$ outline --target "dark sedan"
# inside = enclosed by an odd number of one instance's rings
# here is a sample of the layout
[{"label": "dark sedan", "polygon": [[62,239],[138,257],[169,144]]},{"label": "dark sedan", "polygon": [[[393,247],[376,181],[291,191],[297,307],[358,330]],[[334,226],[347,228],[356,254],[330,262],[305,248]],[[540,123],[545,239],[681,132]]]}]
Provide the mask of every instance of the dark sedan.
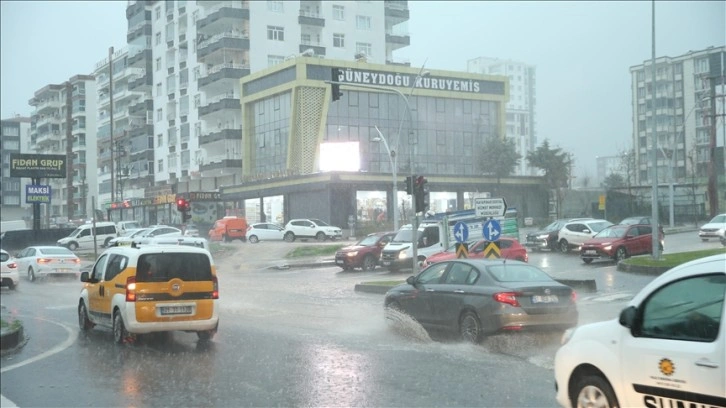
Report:
[{"label": "dark sedan", "polygon": [[502,332],[534,329],[545,330],[564,330],[577,324],[578,318],[575,293],[573,289],[556,281],[536,266],[518,261],[505,260],[460,259],[435,263],[414,276],[409,277],[406,282],[389,290],[385,297],[384,306],[387,313],[403,312],[409,315],[421,324],[424,328],[458,332],[464,340],[475,343],[480,342],[484,335]]}]

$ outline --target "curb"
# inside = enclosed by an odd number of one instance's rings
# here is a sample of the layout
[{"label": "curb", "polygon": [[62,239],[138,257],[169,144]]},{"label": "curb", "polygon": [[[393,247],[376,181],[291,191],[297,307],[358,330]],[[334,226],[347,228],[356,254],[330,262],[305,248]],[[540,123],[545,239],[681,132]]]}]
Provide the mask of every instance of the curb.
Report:
[{"label": "curb", "polygon": [[17,319],[12,317],[6,310],[5,306],[2,306],[1,312],[3,320],[9,324],[16,322],[16,321],[22,323],[16,327],[1,328],[0,333],[0,357],[12,353],[23,347],[27,341],[27,338],[24,334],[22,322]]}]

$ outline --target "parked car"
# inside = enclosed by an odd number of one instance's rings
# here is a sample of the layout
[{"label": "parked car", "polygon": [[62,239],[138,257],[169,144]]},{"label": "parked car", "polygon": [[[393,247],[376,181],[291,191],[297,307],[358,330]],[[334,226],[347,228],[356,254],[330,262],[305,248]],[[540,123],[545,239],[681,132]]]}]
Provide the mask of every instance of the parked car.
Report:
[{"label": "parked car", "polygon": [[[591,239],[584,242],[580,250],[580,255],[583,261],[588,264],[597,259],[611,259],[617,262],[625,258],[635,255],[652,253],[652,235],[653,231],[651,225],[613,225],[604,229],[598,233]],[[661,232],[659,235],[659,247],[662,252],[664,246],[664,236]]]},{"label": "parked car", "polygon": [[397,312],[407,313],[425,328],[458,332],[464,340],[477,343],[486,335],[502,332],[528,330],[564,330],[577,325],[578,317],[575,293],[573,289],[556,281],[536,266],[522,262],[509,260],[460,259],[434,263],[416,276],[409,277],[406,282],[391,289],[385,295],[384,305],[388,319]]},{"label": "parked car", "polygon": [[19,276],[17,263],[7,251],[0,249],[0,286],[8,287],[10,290],[14,290],[19,284]]},{"label": "parked car", "polygon": [[184,227],[184,231],[183,235],[189,237],[199,237],[200,235],[200,231],[197,225],[191,224],[189,224]]},{"label": "parked car", "polygon": [[299,238],[313,238],[319,241],[324,241],[327,239],[333,240],[342,238],[342,230],[338,227],[329,225],[328,223],[318,219],[293,219],[286,224],[285,229],[284,240],[288,242],[292,242]]},{"label": "parked car", "polygon": [[335,255],[335,260],[336,264],[345,270],[350,270],[356,268],[360,268],[366,271],[373,271],[380,261],[381,253],[386,244],[391,241],[397,232],[380,232],[370,234],[363,238],[353,245],[344,247],[337,251]]},{"label": "parked car", "polygon": [[715,216],[713,219],[712,219],[706,224],[701,227],[699,231],[699,236],[704,242],[709,240],[710,238],[714,238],[719,239],[725,236],[726,232],[726,213]]},{"label": "parked car", "polygon": [[132,242],[138,244],[143,244],[148,243],[149,240],[156,237],[165,236],[183,236],[182,231],[178,228],[167,226],[155,226],[146,229],[142,232],[134,236],[119,237],[114,240],[116,246],[130,246]]},{"label": "parked car", "polygon": [[115,225],[117,225],[118,235],[121,236],[126,236],[131,232],[138,229],[142,228],[141,222],[136,221],[120,221]]},{"label": "parked car", "polygon": [[284,240],[284,228],[278,224],[263,222],[261,223],[254,223],[249,226],[246,232],[246,238],[249,243],[258,243],[259,241]]},{"label": "parked car", "polygon": [[79,248],[88,249],[93,248],[95,235],[97,244],[103,246],[108,246],[110,240],[119,236],[117,227],[114,222],[97,222],[95,225],[95,234],[94,232],[94,225],[91,223],[83,224],[66,237],[57,240],[58,246],[64,246],[73,251]]},{"label": "parked car", "polygon": [[80,272],[81,260],[70,249],[60,246],[30,246],[18,252],[15,257],[18,267],[19,273],[26,273],[29,281],[34,282],[39,278],[43,278],[49,276],[71,276],[76,277]]},{"label": "parked car", "polygon": [[583,243],[591,238],[606,227],[613,225],[613,223],[603,219],[589,219],[585,220],[579,220],[567,222],[563,227],[558,234],[558,238],[559,248],[561,252],[566,253],[572,248],[577,248],[578,250]]},{"label": "parked car", "polygon": [[[648,225],[652,225],[652,216],[631,216],[633,217],[628,217],[622,220],[619,224],[624,225],[631,225],[635,224]],[[659,232],[664,233],[662,224],[658,223]]]},{"label": "parked car", "polygon": [[[528,262],[528,254],[526,248],[521,245],[517,239],[507,237],[503,237],[498,240],[500,249],[500,257],[504,259],[511,259],[524,262]],[[485,250],[491,241],[483,240],[471,241],[468,244],[468,259],[482,259],[486,257]],[[424,262],[424,266],[447,260],[457,259],[456,243],[445,250],[431,255]]]},{"label": "parked car", "polygon": [[562,345],[556,353],[554,361],[556,400],[562,407],[722,407],[726,406],[726,371],[723,366],[726,359],[726,271],[726,255],[719,254],[684,263],[658,276],[642,289],[621,312],[619,318],[580,326],[567,331],[562,337]]},{"label": "parked car", "polygon": [[547,249],[554,251],[559,249],[558,240],[559,232],[567,222],[590,219],[592,218],[574,218],[570,219],[557,219],[539,231],[530,232],[526,236],[525,246],[533,250],[538,250]]},{"label": "parked car", "polygon": [[115,343],[121,343],[133,340],[137,334],[172,331],[183,331],[196,332],[201,341],[209,340],[217,331],[219,318],[219,291],[215,265],[209,250],[181,245],[149,245],[142,247],[112,247],[99,256],[91,271],[81,273],[80,280],[84,283],[78,302],[78,320],[81,331],[85,332],[97,325],[111,328]]},{"label": "parked car", "polygon": [[141,228],[139,229],[131,230],[127,231],[127,235],[118,237],[111,239],[108,243],[109,247],[115,246],[126,245],[130,245],[131,241],[136,237],[140,237],[152,228]]},{"label": "parked car", "polygon": [[217,220],[209,231],[208,236],[210,241],[219,241],[230,242],[235,239],[238,239],[242,241],[246,241],[246,233],[248,225],[246,219],[242,217],[230,216],[226,216],[221,219]]}]

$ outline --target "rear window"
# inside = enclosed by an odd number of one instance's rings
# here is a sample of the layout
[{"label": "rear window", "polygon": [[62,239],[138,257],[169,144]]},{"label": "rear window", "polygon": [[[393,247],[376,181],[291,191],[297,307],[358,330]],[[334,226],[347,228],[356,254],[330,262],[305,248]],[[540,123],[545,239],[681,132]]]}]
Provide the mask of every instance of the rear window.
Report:
[{"label": "rear window", "polygon": [[209,257],[204,254],[192,253],[160,253],[156,254],[147,254],[139,256],[136,278],[137,282],[164,282],[176,278],[186,281],[208,281],[212,280],[211,267]]},{"label": "rear window", "polygon": [[51,255],[74,255],[74,253],[67,249],[63,247],[55,247],[51,248],[43,248],[39,249],[40,254]]}]

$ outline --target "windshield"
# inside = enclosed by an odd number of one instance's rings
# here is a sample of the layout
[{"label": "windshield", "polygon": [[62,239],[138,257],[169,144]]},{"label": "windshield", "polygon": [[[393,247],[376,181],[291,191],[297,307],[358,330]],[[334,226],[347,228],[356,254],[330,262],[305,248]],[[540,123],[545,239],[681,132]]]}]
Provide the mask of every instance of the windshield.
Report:
[{"label": "windshield", "polygon": [[546,227],[545,226],[544,231],[559,231],[562,227],[564,223],[563,221],[559,220],[553,222]]},{"label": "windshield", "polygon": [[356,245],[363,246],[368,246],[375,245],[378,241],[381,238],[377,235],[373,235],[371,236],[367,236],[359,241]]},{"label": "windshield", "polygon": [[[413,237],[411,229],[403,229],[398,232],[392,241],[393,242],[412,242],[412,237]],[[421,237],[421,232],[419,231],[417,235],[417,237]]]},{"label": "windshield", "polygon": [[726,223],[726,214],[722,214],[715,217],[711,220],[710,219],[710,223]]},{"label": "windshield", "polygon": [[75,255],[74,253],[67,249],[62,247],[52,247],[50,248],[39,248],[39,252],[42,254],[47,255]]},{"label": "windshield", "polygon": [[78,227],[80,228],[75,229],[69,236],[73,237],[77,237],[80,233],[82,230],[82,228]]},{"label": "windshield", "polygon": [[628,230],[627,226],[623,227],[617,226],[612,226],[607,228],[606,228],[601,231],[594,236],[594,238],[623,238]]},{"label": "windshield", "polygon": [[143,236],[143,234],[144,234],[150,230],[151,229],[141,229],[132,233],[130,236],[131,237]]}]

